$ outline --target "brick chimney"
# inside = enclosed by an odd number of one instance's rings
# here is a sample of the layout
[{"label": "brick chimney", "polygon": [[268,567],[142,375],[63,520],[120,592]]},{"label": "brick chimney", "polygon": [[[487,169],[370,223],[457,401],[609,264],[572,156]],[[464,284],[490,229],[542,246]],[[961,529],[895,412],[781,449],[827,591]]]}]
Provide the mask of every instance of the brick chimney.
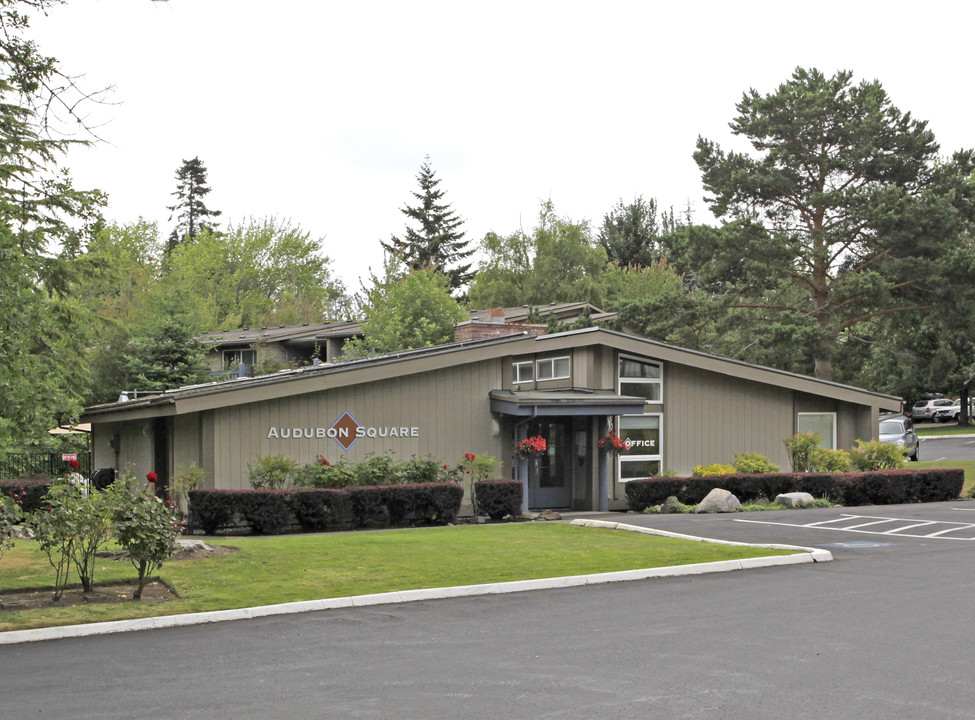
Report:
[{"label": "brick chimney", "polygon": [[460,342],[500,337],[525,333],[534,336],[547,334],[547,325],[525,324],[506,324],[501,321],[492,320],[488,322],[480,321],[469,321],[461,323],[455,326],[454,342]]}]

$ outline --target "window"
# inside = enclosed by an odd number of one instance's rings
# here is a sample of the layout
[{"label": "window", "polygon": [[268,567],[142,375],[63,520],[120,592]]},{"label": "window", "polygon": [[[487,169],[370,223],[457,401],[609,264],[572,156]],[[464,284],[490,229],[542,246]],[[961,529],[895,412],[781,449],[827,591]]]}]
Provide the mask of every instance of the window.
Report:
[{"label": "window", "polygon": [[836,449],[836,412],[800,412],[797,416],[797,433],[811,432],[820,434],[822,447],[829,449]]},{"label": "window", "polygon": [[620,453],[618,462],[619,482],[627,482],[634,479],[652,477],[661,474],[662,457],[661,438],[662,415],[657,414],[651,415],[625,416],[618,418],[618,435],[624,441],[625,449]]},{"label": "window", "polygon": [[532,382],[534,379],[534,363],[530,361],[526,362],[519,362],[513,363],[512,369],[513,373],[512,378],[514,384]]},{"label": "window", "polygon": [[570,376],[570,359],[567,355],[566,357],[549,358],[536,361],[537,379],[540,381],[547,380],[568,379]]},{"label": "window", "polygon": [[647,402],[662,403],[662,368],[660,363],[637,360],[621,356],[619,360],[619,394],[629,396],[644,397]]},{"label": "window", "polygon": [[224,369],[234,373],[238,371],[240,364],[244,364],[249,374],[250,370],[256,365],[257,359],[257,351],[252,349],[239,349],[235,350],[223,350],[223,357]]}]

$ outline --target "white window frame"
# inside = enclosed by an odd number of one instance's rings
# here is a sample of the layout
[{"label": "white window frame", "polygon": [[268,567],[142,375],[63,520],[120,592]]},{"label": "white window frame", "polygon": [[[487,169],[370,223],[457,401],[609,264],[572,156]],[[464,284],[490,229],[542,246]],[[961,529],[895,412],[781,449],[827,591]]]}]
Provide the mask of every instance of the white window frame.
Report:
[{"label": "white window frame", "polygon": [[801,418],[805,416],[814,416],[819,417],[830,416],[832,423],[832,435],[829,439],[831,445],[827,447],[825,444],[827,438],[823,438],[824,443],[823,447],[829,449],[837,449],[837,412],[798,412],[796,427],[797,433],[806,432],[800,427]]},{"label": "white window frame", "polygon": [[[533,361],[523,361],[519,362],[514,362],[512,366],[513,370],[513,384],[520,384],[534,382],[534,375],[535,365]],[[526,378],[522,378],[522,369],[527,367],[530,377]]]},{"label": "white window frame", "polygon": [[[223,368],[232,367],[233,371],[237,369],[241,363],[248,367],[255,367],[257,364],[257,351],[252,348],[239,348],[235,349],[226,349],[222,351]],[[244,359],[244,353],[253,353],[254,363],[247,363]],[[232,356],[228,359],[228,355]]]},{"label": "white window frame", "polygon": [[[662,362],[634,356],[624,355],[620,354],[618,358],[617,365],[617,392],[622,395],[622,385],[624,382],[628,384],[638,384],[657,385],[659,389],[658,391],[659,399],[655,400],[646,400],[647,404],[662,404],[664,401],[664,366]],[[622,360],[627,360],[640,363],[658,366],[660,378],[624,378],[621,373]]]},{"label": "white window frame", "polygon": [[655,461],[659,463],[660,472],[661,476],[664,470],[663,455],[664,421],[663,413],[645,413],[644,415],[622,416],[617,416],[615,424],[616,431],[619,437],[625,437],[621,426],[623,418],[656,417],[658,422],[659,443],[656,454],[633,454],[626,452],[621,453],[617,456],[616,469],[616,475],[618,482],[625,483],[637,478],[623,478],[622,468],[624,461],[631,461],[650,462]]},{"label": "white window frame", "polygon": [[[571,356],[558,356],[536,360],[535,376],[538,382],[567,379],[571,378]],[[566,374],[562,375],[556,375],[556,364],[564,359],[567,369]],[[550,367],[551,377],[542,377],[543,374],[541,368],[546,365]]]}]

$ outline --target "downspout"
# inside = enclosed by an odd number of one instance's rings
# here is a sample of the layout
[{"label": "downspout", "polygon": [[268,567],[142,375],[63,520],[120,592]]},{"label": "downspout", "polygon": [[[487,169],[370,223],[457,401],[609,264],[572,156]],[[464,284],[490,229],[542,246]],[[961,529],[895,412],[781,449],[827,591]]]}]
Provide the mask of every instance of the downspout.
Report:
[{"label": "downspout", "polygon": [[[609,467],[611,452],[602,452],[597,454],[598,460],[598,489],[599,495],[598,506],[599,512],[608,512],[609,488],[609,484],[610,468]],[[602,416],[599,420],[599,428],[598,437],[605,437],[609,432],[609,422],[607,416]]]}]

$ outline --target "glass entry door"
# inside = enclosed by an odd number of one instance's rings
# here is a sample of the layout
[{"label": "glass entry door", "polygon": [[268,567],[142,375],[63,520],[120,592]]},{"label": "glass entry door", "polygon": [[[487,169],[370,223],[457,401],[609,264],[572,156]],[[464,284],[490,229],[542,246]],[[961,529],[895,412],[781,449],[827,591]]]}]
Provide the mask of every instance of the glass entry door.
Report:
[{"label": "glass entry door", "polygon": [[556,420],[533,422],[529,428],[529,436],[540,436],[545,438],[547,443],[546,451],[528,460],[528,480],[529,490],[528,507],[533,508],[567,508],[571,506],[572,496],[572,450],[568,423]]}]

